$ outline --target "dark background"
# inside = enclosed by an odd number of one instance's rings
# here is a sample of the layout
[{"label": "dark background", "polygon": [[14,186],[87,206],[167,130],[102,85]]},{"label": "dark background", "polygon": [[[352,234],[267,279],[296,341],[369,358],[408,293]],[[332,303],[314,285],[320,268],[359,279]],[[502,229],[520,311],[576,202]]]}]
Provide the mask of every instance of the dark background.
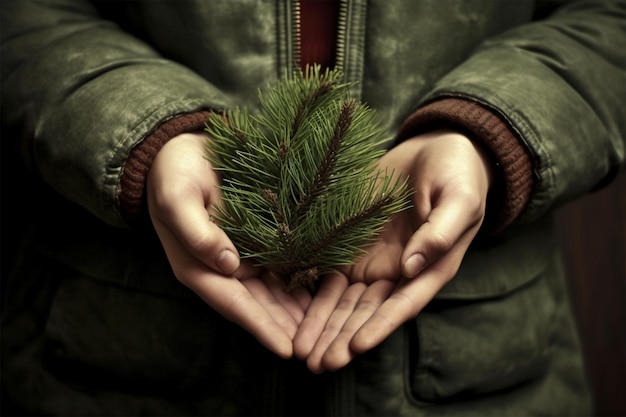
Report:
[{"label": "dark background", "polygon": [[559,209],[557,224],[568,271],[573,307],[577,318],[587,362],[588,374],[594,394],[597,416],[626,416],[626,216],[625,200],[626,188],[626,176],[624,171],[610,186],[588,195]]}]

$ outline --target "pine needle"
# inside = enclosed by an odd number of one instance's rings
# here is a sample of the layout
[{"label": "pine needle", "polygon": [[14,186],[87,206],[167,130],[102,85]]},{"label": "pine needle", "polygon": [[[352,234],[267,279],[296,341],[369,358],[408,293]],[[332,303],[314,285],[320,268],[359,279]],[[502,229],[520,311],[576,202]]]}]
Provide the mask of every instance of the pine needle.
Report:
[{"label": "pine needle", "polygon": [[218,208],[217,220],[245,258],[282,276],[288,289],[301,285],[312,288],[319,276],[356,261],[367,245],[373,242],[391,216],[408,208],[410,204],[407,183],[393,173],[381,172],[375,165],[383,153],[385,127],[372,109],[348,96],[350,84],[340,83],[343,76],[339,70],[320,71],[319,65],[286,76],[258,93],[260,111],[252,116],[246,108],[235,108],[210,117],[206,124],[207,140],[206,155],[222,176],[221,190],[224,204]]}]

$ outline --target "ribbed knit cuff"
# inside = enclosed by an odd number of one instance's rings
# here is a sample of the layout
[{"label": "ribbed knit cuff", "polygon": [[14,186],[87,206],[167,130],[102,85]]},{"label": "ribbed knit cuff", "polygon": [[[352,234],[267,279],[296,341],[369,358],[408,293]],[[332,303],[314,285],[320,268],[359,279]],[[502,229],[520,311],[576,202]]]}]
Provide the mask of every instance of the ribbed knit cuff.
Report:
[{"label": "ribbed knit cuff", "polygon": [[442,128],[451,128],[464,134],[490,152],[496,166],[496,180],[490,191],[485,226],[491,233],[499,232],[512,223],[523,211],[529,200],[534,186],[533,167],[532,161],[527,149],[502,116],[474,101],[457,98],[445,98],[429,104],[413,113],[405,122],[399,131],[399,140],[403,140],[424,132]]},{"label": "ribbed knit cuff", "polygon": [[118,205],[124,219],[130,224],[134,223],[144,207],[145,203],[145,184],[147,174],[158,151],[172,138],[180,134],[201,131],[204,127],[210,113],[208,110],[199,112],[180,115],[164,122],[132,149],[123,167],[118,192]]}]

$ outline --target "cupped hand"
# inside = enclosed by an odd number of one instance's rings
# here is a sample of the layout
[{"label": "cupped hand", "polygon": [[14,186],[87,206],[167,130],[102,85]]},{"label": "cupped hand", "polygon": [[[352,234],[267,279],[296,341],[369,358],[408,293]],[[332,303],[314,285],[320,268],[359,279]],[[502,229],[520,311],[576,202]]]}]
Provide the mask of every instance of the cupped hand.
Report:
[{"label": "cupped hand", "polygon": [[418,136],[404,142],[387,152],[380,161],[381,168],[388,168],[408,177],[413,190],[413,207],[395,216],[385,227],[377,241],[357,263],[341,272],[323,278],[318,291],[310,305],[294,339],[294,351],[296,356],[307,361],[308,367],[314,372],[339,369],[349,363],[354,356],[372,349],[408,320],[415,317],[455,275],[467,250],[482,224],[485,213],[487,195],[493,175],[490,161],[483,151],[466,137],[458,133],[438,131]]},{"label": "cupped hand", "polygon": [[304,289],[287,294],[276,277],[253,268],[240,261],[236,248],[219,226],[210,220],[210,213],[220,201],[219,179],[208,160],[204,156],[207,137],[202,134],[184,134],[171,139],[158,153],[148,174],[146,187],[149,212],[154,226],[176,277],[225,318],[236,323],[248,331],[270,350],[285,359],[293,355],[293,339],[310,301],[310,296]]}]

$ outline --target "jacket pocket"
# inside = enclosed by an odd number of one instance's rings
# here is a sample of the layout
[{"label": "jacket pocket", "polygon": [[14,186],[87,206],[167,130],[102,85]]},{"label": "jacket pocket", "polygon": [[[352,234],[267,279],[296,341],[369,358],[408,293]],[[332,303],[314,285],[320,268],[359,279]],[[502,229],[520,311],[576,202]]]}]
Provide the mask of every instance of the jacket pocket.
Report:
[{"label": "jacket pocket", "polygon": [[[222,322],[214,313],[199,302],[187,301],[131,290],[101,282],[85,277],[73,270],[67,269],[70,273],[63,278],[53,301],[45,328],[48,362],[52,370],[69,381],[94,383],[93,389],[102,388],[128,392],[148,391],[167,385],[174,390],[196,390],[200,386],[208,392],[216,389],[218,382],[213,376],[222,373],[223,354],[218,343]],[[98,375],[97,379],[89,379],[88,375]]]},{"label": "jacket pocket", "polygon": [[414,341],[411,345],[412,364],[409,382],[411,392],[417,401],[437,402],[454,398],[474,397],[516,386],[535,379],[547,372],[552,351],[553,324],[556,311],[556,302],[548,281],[547,266],[555,254],[550,234],[535,230],[520,238],[503,239],[496,247],[468,253],[466,263],[454,280],[460,280],[439,294],[416,318]]},{"label": "jacket pocket", "polygon": [[53,295],[49,312],[43,326],[42,361],[41,365],[44,377],[40,383],[26,385],[43,409],[35,414],[68,415],[256,415],[262,404],[264,391],[257,389],[263,382],[269,355],[260,345],[257,349],[253,338],[238,327],[225,320],[200,300],[161,296],[103,282],[56,263],[53,274],[60,277],[60,284]]}]

